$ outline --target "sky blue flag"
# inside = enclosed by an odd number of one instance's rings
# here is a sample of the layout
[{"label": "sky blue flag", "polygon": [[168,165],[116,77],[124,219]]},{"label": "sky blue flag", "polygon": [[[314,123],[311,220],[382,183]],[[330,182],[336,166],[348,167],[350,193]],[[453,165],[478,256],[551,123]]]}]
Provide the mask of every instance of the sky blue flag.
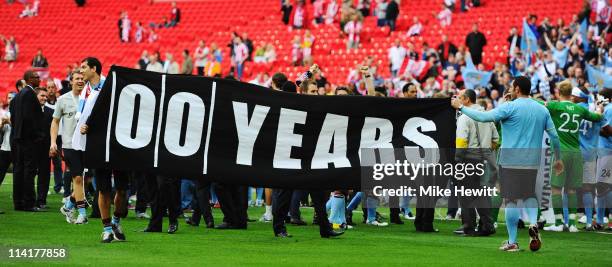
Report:
[{"label": "sky blue flag", "polygon": [[526,54],[536,53],[534,52],[537,50],[538,45],[536,36],[529,26],[525,20],[523,20],[523,27],[521,41],[520,47],[522,51]]},{"label": "sky blue flag", "polygon": [[589,43],[587,38],[587,34],[588,26],[587,18],[584,18],[580,25],[579,30],[582,39],[583,49],[586,54],[589,50]]},{"label": "sky blue flag", "polygon": [[492,72],[480,71],[476,69],[471,58],[471,54],[466,54],[466,66],[462,73],[463,80],[467,89],[474,89],[478,87],[486,87],[489,83],[492,76]]},{"label": "sky blue flag", "polygon": [[593,87],[594,86],[600,90],[604,88],[612,88],[612,76],[607,74],[600,70],[595,68],[591,65],[590,64],[586,64],[586,69],[589,81]]}]

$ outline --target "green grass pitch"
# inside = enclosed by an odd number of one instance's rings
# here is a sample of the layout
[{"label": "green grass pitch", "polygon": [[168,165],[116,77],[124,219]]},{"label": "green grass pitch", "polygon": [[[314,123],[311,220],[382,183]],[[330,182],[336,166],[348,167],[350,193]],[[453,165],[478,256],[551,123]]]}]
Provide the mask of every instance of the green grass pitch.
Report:
[{"label": "green grass pitch", "polygon": [[[411,220],[404,225],[393,225],[381,228],[360,224],[361,214],[355,214],[356,227],[337,239],[323,239],[319,237],[317,227],[310,225],[303,227],[288,226],[288,231],[294,238],[280,239],[274,237],[270,223],[249,223],[248,230],[214,230],[187,225],[181,220],[177,234],[138,232],[148,224],[146,220],[136,219],[133,210],[122,223],[128,242],[105,244],[100,243],[101,223],[99,219],[91,219],[87,225],[68,225],[58,210],[61,204],[61,196],[53,194],[48,196],[49,211],[38,213],[14,212],[11,201],[12,179],[8,175],[0,189],[0,208],[7,213],[0,215],[0,248],[5,250],[11,247],[48,247],[57,246],[67,248],[69,257],[65,260],[35,260],[29,261],[0,258],[0,266],[13,265],[60,265],[141,266],[164,265],[187,266],[403,266],[419,265],[440,266],[566,266],[571,265],[612,266],[612,234],[581,232],[576,234],[542,232],[543,248],[535,253],[529,251],[527,230],[519,230],[519,241],[522,251],[515,253],[502,252],[498,250],[500,243],[506,239],[505,225],[501,224],[496,235],[489,237],[457,237],[451,232],[460,225],[460,221],[435,221],[440,233],[416,233]],[[249,218],[259,218],[264,212],[263,208],[249,208]],[[303,209],[303,217],[310,223],[312,216],[312,209]],[[221,220],[221,210],[213,209],[217,224]],[[388,214],[388,209],[379,209],[383,213]]]}]

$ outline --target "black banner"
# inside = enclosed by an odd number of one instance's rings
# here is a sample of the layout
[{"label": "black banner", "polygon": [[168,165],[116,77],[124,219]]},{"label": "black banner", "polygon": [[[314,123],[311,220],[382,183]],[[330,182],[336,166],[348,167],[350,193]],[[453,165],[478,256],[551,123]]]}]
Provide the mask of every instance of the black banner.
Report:
[{"label": "black banner", "polygon": [[184,178],[203,178],[218,182],[277,188],[320,189],[358,188],[360,184],[360,148],[384,147],[441,148],[454,148],[455,113],[447,99],[423,99],[413,100],[355,96],[312,96],[287,93],[237,81],[193,76],[161,74],[113,66],[90,116],[85,159],[87,168],[109,166],[114,169],[147,171]]}]

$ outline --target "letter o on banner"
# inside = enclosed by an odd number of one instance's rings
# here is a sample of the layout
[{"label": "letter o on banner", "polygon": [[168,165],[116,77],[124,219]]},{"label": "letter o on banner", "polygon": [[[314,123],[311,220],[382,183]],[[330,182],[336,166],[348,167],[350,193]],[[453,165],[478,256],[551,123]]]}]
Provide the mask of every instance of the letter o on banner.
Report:
[{"label": "letter o on banner", "polygon": [[[204,121],[206,111],[204,102],[200,97],[194,94],[185,92],[180,92],[172,96],[168,103],[166,122],[164,137],[164,141],[166,149],[173,154],[184,157],[193,155],[199,150],[203,133]],[[186,125],[182,125],[183,118],[185,110],[185,103],[189,104],[189,112]],[[185,136],[185,141],[183,145],[180,144],[180,138],[182,127],[186,127]]]},{"label": "letter o on banner", "polygon": [[[138,149],[147,146],[150,142],[152,137],[155,114],[156,100],[155,94],[146,86],[139,84],[129,84],[123,88],[120,94],[116,120],[115,135],[118,142],[125,147],[132,149]],[[140,100],[135,135],[132,139],[132,127],[134,118],[136,97],[139,96]]]}]

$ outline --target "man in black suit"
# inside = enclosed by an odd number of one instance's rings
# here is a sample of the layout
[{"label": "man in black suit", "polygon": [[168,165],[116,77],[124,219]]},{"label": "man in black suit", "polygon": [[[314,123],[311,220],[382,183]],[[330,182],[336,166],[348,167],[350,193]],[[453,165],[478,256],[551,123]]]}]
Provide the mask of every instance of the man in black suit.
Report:
[{"label": "man in black suit", "polygon": [[457,47],[451,42],[448,39],[447,35],[442,35],[442,41],[438,46],[437,50],[441,61],[443,64],[447,62],[450,54],[455,55],[458,51]]},{"label": "man in black suit", "polygon": [[[289,211],[293,192],[291,189],[273,189],[273,202],[272,206],[273,210],[273,228],[275,236],[281,238],[292,237],[287,232],[285,224],[285,220],[286,216]],[[341,235],[344,232],[334,232],[328,220],[327,212],[325,206],[329,192],[321,190],[309,190],[308,192],[314,205],[315,215],[318,219],[320,234],[321,238],[327,238]]]},{"label": "man in black suit", "polygon": [[142,232],[161,232],[164,214],[167,210],[168,214],[169,224],[167,232],[170,234],[174,234],[178,229],[178,218],[181,212],[180,205],[180,179],[174,177],[159,175],[153,179],[147,179],[147,193],[149,193],[152,201],[151,210],[152,215],[148,225]]},{"label": "man in black suit", "polygon": [[216,226],[215,229],[246,229],[248,218],[247,211],[248,205],[247,192],[248,186],[240,186],[228,184],[216,184],[215,189],[224,216],[222,224]]},{"label": "man in black suit", "polygon": [[478,31],[478,24],[474,23],[472,27],[472,31],[466,37],[466,45],[468,48],[474,65],[479,65],[482,61],[482,56],[483,48],[487,43],[486,38],[482,32]]},{"label": "man in black suit", "polygon": [[[36,206],[41,209],[46,209],[46,202],[50,179],[50,162],[49,151],[41,148],[38,152],[38,176],[36,186],[37,184],[37,195]],[[35,89],[37,93],[37,97],[43,112],[42,128],[45,135],[42,143],[42,147],[45,148],[50,146],[50,129],[53,118],[53,109],[45,105],[48,98],[48,91],[44,88],[40,87]]]},{"label": "man in black suit", "polygon": [[43,147],[42,143],[45,135],[42,128],[43,114],[41,107],[36,95],[34,88],[38,87],[40,83],[39,75],[35,71],[27,70],[24,75],[24,79],[27,85],[21,90],[11,102],[10,107],[12,129],[11,130],[11,145],[13,154],[14,164],[13,195],[14,209],[22,211],[40,211],[35,205],[34,177],[37,172],[37,166],[38,150]]},{"label": "man in black suit", "polygon": [[210,202],[210,196],[211,182],[200,179],[195,180],[196,189],[194,210],[191,218],[186,219],[186,223],[194,226],[198,226],[203,216],[207,228],[214,228],[214,219],[212,213]]}]

